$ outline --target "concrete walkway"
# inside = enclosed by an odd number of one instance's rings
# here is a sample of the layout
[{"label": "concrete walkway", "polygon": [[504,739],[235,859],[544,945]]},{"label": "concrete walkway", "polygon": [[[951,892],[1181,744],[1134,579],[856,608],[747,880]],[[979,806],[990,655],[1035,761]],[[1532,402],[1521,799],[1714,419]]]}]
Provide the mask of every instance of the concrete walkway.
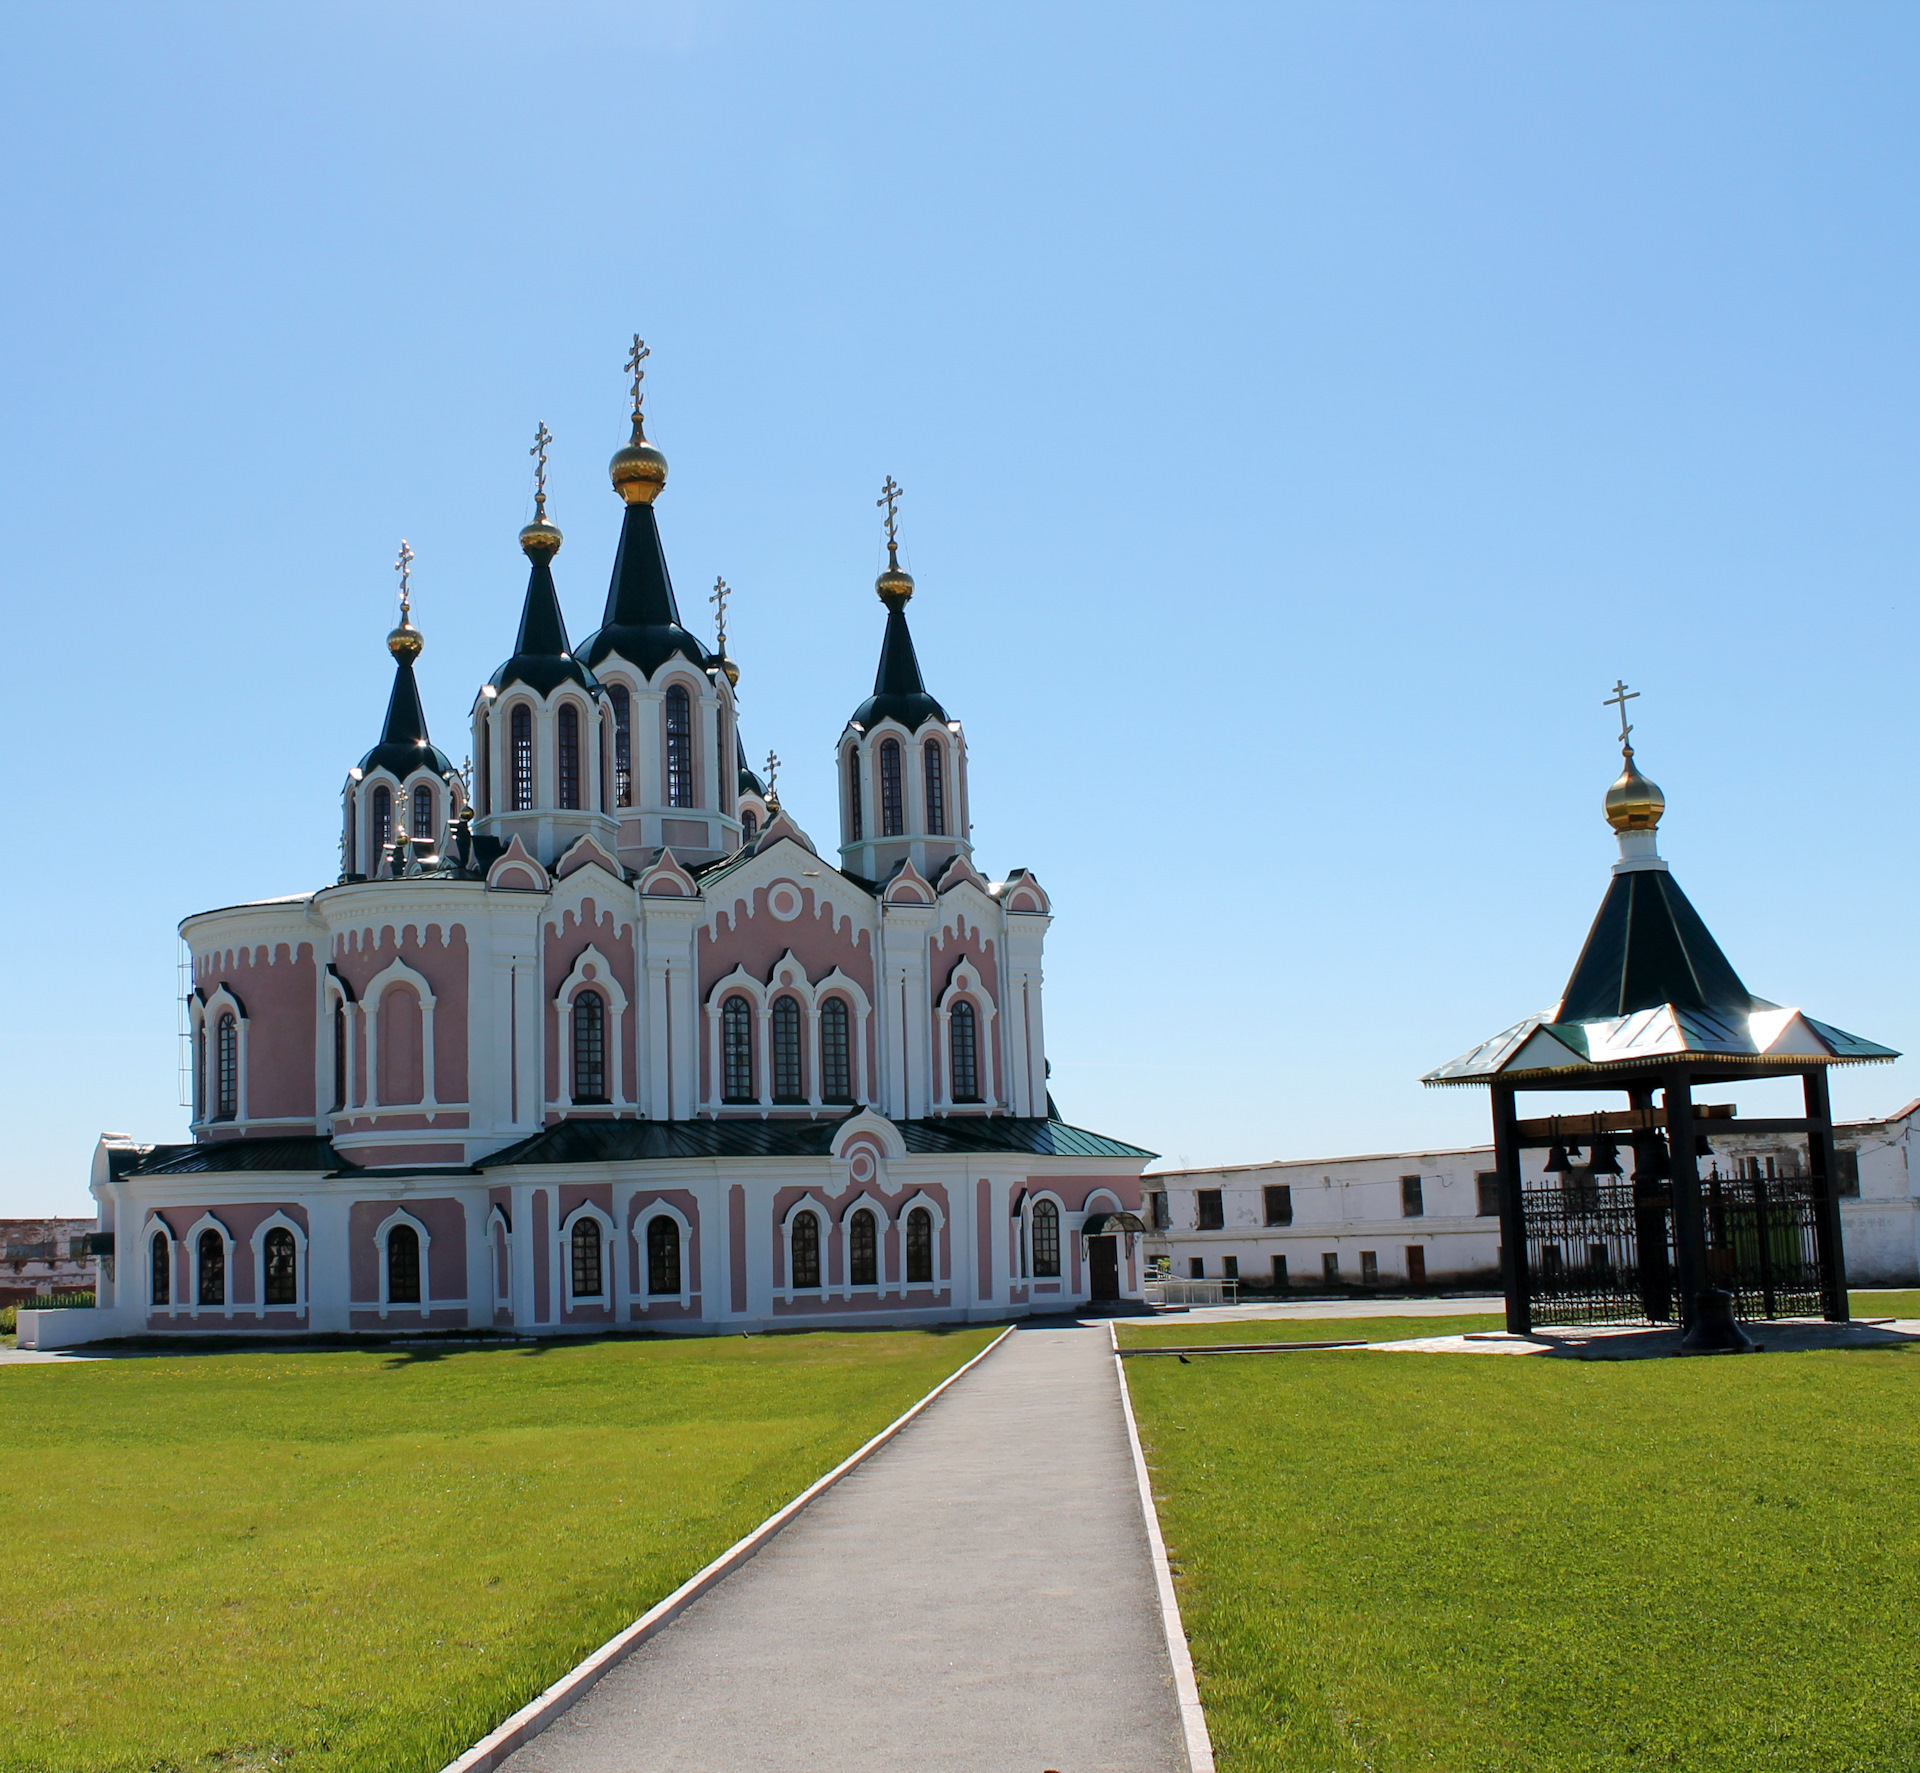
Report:
[{"label": "concrete walkway", "polygon": [[514,1773],[983,1773],[1184,1773],[1187,1760],[1106,1326],[1025,1326],[889,1444],[806,1510],[771,1544],[603,1679],[569,1712],[503,1764]]}]

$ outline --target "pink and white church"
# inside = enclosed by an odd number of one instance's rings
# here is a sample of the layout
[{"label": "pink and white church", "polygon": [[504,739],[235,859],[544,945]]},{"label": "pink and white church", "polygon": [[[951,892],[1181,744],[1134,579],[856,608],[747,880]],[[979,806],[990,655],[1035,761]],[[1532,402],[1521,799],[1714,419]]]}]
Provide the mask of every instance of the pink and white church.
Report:
[{"label": "pink and white church", "polygon": [[112,1251],[83,1334],[695,1331],[1000,1319],[1140,1295],[1140,1174],[1152,1153],[1060,1122],[1048,1094],[1041,970],[1050,901],[1025,868],[993,881],[975,867],[964,730],[924,686],[905,614],[914,582],[899,566],[888,482],[889,565],[875,585],[887,612],[873,694],[853,711],[837,741],[840,845],[826,857],[742,759],[733,661],[683,627],[655,516],[668,465],[645,433],[637,373],[631,439],[610,464],[622,521],[600,627],[571,644],[553,574],[562,534],[546,518],[544,481],[521,543],[530,567],[518,635],[471,705],[471,778],[431,741],[415,669],[423,644],[404,597],[384,729],[344,783],[340,878],[319,890],[196,913],[180,926],[191,956],[192,1143],[148,1145],[104,1135],[91,1185]]}]

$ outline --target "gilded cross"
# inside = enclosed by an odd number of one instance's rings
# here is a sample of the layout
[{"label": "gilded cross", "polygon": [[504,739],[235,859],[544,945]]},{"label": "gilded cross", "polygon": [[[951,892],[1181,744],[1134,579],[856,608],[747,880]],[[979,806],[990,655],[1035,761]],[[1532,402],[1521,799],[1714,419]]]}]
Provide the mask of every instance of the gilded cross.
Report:
[{"label": "gilded cross", "polygon": [[890,566],[897,568],[897,503],[903,490],[889,474],[884,483],[882,495],[876,502],[876,506],[886,508],[885,525],[890,558]]},{"label": "gilded cross", "polygon": [[776,782],[781,761],[776,752],[770,749],[766,759],[767,783],[767,797],[770,804],[777,804]]},{"label": "gilded cross", "polygon": [[542,523],[546,522],[546,505],[547,449],[553,438],[542,421],[537,427],[534,445],[528,453],[536,460],[536,521]]},{"label": "gilded cross", "polygon": [[724,656],[726,640],[726,607],[731,591],[723,577],[716,577],[714,591],[707,600],[716,607],[716,620],[718,639],[718,651]]},{"label": "gilded cross", "polygon": [[394,569],[400,576],[401,613],[403,626],[410,613],[410,568],[415,556],[407,541],[402,538]]},{"label": "gilded cross", "polygon": [[635,333],[626,366],[632,378],[631,391],[633,421],[637,425],[641,424],[642,420],[644,370],[642,364],[651,355],[640,335]]},{"label": "gilded cross", "polygon": [[1621,723],[1621,741],[1624,753],[1631,754],[1629,736],[1632,729],[1627,720],[1626,702],[1637,698],[1640,693],[1628,690],[1623,680],[1616,680],[1613,696],[1606,699],[1603,705],[1618,707]]}]

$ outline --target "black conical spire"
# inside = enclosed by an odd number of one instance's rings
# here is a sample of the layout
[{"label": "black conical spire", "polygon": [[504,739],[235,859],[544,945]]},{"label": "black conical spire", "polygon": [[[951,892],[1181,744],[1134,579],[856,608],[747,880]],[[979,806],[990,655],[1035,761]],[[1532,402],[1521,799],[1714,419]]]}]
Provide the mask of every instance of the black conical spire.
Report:
[{"label": "black conical spire", "polygon": [[1748,1012],[1757,1003],[1676,881],[1664,868],[1621,872],[1614,876],[1565,989],[1557,1021],[1609,1019],[1668,1004],[1691,1008]]},{"label": "black conical spire", "polygon": [[591,689],[593,682],[590,672],[570,653],[565,625],[551,571],[552,545],[529,546],[522,536],[530,561],[530,572],[514,654],[496,671],[491,681],[500,690],[519,682],[545,696],[566,680]]},{"label": "black conical spire", "polygon": [[424,765],[443,775],[452,771],[452,763],[431,744],[411,658],[397,655],[396,672],[380,742],[360,760],[362,773],[383,767],[401,779]]},{"label": "black conical spire", "polygon": [[581,644],[576,655],[591,668],[615,651],[650,677],[667,658],[679,653],[704,670],[710,659],[705,647],[682,625],[653,507],[649,502],[627,503],[601,627]]},{"label": "black conical spire", "polygon": [[872,695],[854,712],[853,723],[867,729],[890,717],[912,731],[931,718],[944,723],[947,718],[942,706],[926,691],[902,603],[890,606]]}]

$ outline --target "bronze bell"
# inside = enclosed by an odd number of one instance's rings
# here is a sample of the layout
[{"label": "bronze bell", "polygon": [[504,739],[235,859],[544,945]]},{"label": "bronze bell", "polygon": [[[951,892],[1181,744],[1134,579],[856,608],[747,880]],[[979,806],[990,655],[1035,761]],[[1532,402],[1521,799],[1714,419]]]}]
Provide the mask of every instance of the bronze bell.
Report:
[{"label": "bronze bell", "polygon": [[1543,1167],[1546,1173],[1564,1174],[1573,1168],[1564,1145],[1556,1142],[1552,1146]]},{"label": "bronze bell", "polygon": [[1705,1158],[1713,1155],[1713,1151],[1708,1138],[1704,1133],[1696,1133],[1694,1143],[1694,1154],[1696,1158]]},{"label": "bronze bell", "polygon": [[1611,1138],[1598,1138],[1593,1141],[1590,1168],[1595,1175],[1605,1175],[1620,1176],[1621,1166],[1618,1156],[1618,1142]]},{"label": "bronze bell", "polygon": [[1637,1182],[1655,1182],[1667,1180],[1672,1175],[1665,1141],[1656,1136],[1637,1148],[1633,1180]]}]

